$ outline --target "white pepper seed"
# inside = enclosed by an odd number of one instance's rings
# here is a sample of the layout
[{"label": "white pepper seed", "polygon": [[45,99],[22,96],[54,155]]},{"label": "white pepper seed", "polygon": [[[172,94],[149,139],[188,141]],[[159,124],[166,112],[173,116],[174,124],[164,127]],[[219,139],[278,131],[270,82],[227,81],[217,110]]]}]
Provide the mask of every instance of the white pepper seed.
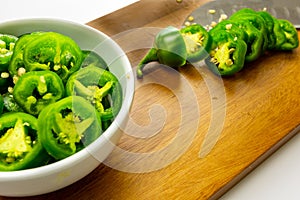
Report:
[{"label": "white pepper seed", "polygon": [[188,19],[188,21],[192,22],[193,20],[194,22],[194,17],[193,16],[189,16]]},{"label": "white pepper seed", "polygon": [[9,86],[8,89],[8,91],[11,95],[13,92],[13,87]]},{"label": "white pepper seed", "polygon": [[232,28],[232,24],[226,24],[226,30],[230,30]]},{"label": "white pepper seed", "polygon": [[192,24],[188,21],[186,21],[185,24],[185,26],[190,26]]},{"label": "white pepper seed", "polygon": [[212,21],[210,26],[213,27],[215,27],[217,24],[217,22],[213,21]]},{"label": "white pepper seed", "polygon": [[216,12],[216,10],[212,9],[211,8],[208,12],[211,14],[215,14]]},{"label": "white pepper seed", "polygon": [[229,17],[225,14],[221,14],[220,19],[219,17],[219,22],[220,22],[228,18]]},{"label": "white pepper seed", "polygon": [[16,84],[19,78],[18,76],[14,75],[13,78],[13,83]]},{"label": "white pepper seed", "polygon": [[3,79],[8,78],[9,78],[10,74],[7,72],[2,72],[1,74],[1,78],[5,78]]},{"label": "white pepper seed", "polygon": [[22,67],[20,67],[17,72],[17,73],[19,77],[26,73],[26,69]]}]

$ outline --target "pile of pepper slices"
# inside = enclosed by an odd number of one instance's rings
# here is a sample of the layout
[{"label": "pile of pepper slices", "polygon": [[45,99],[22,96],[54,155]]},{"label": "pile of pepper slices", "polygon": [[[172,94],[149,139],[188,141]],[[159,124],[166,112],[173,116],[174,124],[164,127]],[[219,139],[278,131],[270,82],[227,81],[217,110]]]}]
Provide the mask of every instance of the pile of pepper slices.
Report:
[{"label": "pile of pepper slices", "polygon": [[157,34],[153,46],[139,64],[137,68],[137,78],[143,78],[143,68],[150,62],[157,61],[162,64],[175,68],[180,67],[188,63],[193,63],[205,60],[206,65],[215,73],[222,76],[227,76],[232,75],[238,72],[244,67],[245,63],[251,62],[257,59],[267,51],[289,51],[298,47],[299,43],[298,34],[292,23],[284,19],[278,19],[274,17],[268,12],[264,10],[258,11],[248,8],[243,8],[232,15],[229,19],[225,19],[216,24],[212,29],[208,30],[198,24],[193,24],[179,30],[171,26],[164,29]]},{"label": "pile of pepper slices", "polygon": [[55,32],[33,32],[18,37],[6,34],[0,34],[0,115],[0,171],[10,171],[26,169],[45,165],[65,158],[81,150],[99,137],[102,133],[111,123],[121,108],[122,100],[122,89],[116,77],[107,69],[107,65],[100,55],[90,50],[81,50],[77,43],[69,37]]}]

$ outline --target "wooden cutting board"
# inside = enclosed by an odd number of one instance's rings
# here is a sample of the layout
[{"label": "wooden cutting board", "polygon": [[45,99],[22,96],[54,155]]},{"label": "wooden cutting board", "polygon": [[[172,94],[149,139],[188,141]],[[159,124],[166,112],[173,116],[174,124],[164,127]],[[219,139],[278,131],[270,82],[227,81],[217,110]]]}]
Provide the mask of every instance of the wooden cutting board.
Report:
[{"label": "wooden cutting board", "polygon": [[[130,114],[130,123],[126,128],[116,151],[102,164],[88,176],[66,188],[49,194],[23,199],[113,199],[117,200],[142,199],[216,199],[254,168],[280,146],[298,132],[300,123],[300,75],[299,70],[300,48],[290,52],[274,52],[268,53],[255,62],[246,65],[242,71],[234,76],[222,79],[216,77],[200,63],[194,66],[188,65],[177,70],[171,70],[155,63],[148,66],[143,80],[137,80],[134,100]],[[140,59],[144,56],[158,29],[171,25],[179,28],[189,14],[195,9],[208,1],[184,0],[180,5],[174,0],[141,0],[141,1],[104,17],[90,21],[88,25],[100,30],[113,38],[126,52],[134,70]],[[212,149],[207,149],[203,142],[210,136],[217,140]],[[8,198],[0,197],[1,200],[12,199]]]}]

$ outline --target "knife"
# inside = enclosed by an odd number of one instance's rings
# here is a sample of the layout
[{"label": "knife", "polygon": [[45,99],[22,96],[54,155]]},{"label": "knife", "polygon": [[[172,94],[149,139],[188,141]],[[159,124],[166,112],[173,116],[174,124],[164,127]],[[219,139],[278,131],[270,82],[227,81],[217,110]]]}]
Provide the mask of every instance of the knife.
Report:
[{"label": "knife", "polygon": [[[223,13],[229,17],[238,10],[244,8],[251,8],[255,10],[261,10],[265,9],[271,14],[275,17],[279,19],[286,19],[290,21],[298,29],[300,29],[300,0],[285,0],[287,1],[279,0],[249,0],[245,1],[237,0],[217,0],[206,3],[195,10],[186,18],[185,22],[189,22],[189,16],[191,16],[195,19],[192,21],[205,26],[210,26],[213,21],[217,23]],[[185,23],[182,25],[185,26]]]}]

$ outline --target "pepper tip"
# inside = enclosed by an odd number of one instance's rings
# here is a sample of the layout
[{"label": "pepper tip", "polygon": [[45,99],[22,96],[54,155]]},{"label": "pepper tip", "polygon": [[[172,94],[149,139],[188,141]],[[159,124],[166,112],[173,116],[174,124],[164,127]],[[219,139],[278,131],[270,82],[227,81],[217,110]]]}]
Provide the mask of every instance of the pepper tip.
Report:
[{"label": "pepper tip", "polygon": [[141,69],[137,69],[137,77],[138,79],[142,79],[143,77],[143,73]]}]

